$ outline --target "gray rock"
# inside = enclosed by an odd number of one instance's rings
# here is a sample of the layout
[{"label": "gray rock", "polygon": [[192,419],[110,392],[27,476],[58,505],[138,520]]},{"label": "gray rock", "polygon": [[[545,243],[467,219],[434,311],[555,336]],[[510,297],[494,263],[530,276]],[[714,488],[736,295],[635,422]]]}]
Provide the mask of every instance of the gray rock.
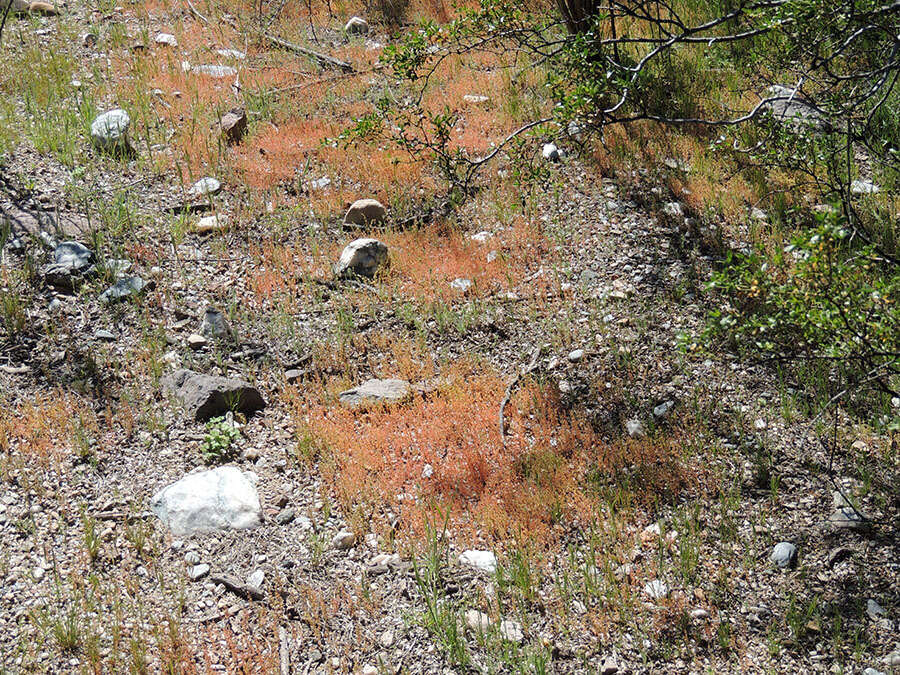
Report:
[{"label": "gray rock", "polygon": [[97,116],[91,124],[91,139],[97,148],[106,152],[125,151],[129,149],[127,134],[130,123],[130,117],[124,109],[114,109]]},{"label": "gray rock", "polygon": [[261,522],[261,508],[257,491],[247,474],[234,466],[222,466],[214,469],[190,474],[157,492],[150,501],[150,510],[178,537],[200,532],[247,529],[258,526]]},{"label": "gray rock", "polygon": [[847,507],[839,508],[833,512],[829,519],[829,524],[836,529],[847,529],[857,531],[864,531],[868,529],[868,523],[853,508]]},{"label": "gray rock", "polygon": [[866,610],[868,617],[874,621],[886,616],[886,612],[883,607],[881,607],[879,603],[873,599],[868,599],[867,601]]},{"label": "gray rock", "polygon": [[195,551],[188,551],[184,557],[186,563],[190,565],[195,565],[199,563],[201,558],[199,554]]},{"label": "gray rock", "polygon": [[110,303],[124,300],[138,295],[148,287],[148,283],[138,276],[132,276],[120,279],[102,293],[100,294],[99,299],[102,303]]},{"label": "gray rock", "polygon": [[116,335],[110,331],[103,329],[95,331],[94,336],[95,339],[112,342],[117,339]]},{"label": "gray rock", "polygon": [[214,64],[205,64],[194,66],[190,69],[192,73],[204,75],[215,78],[225,78],[237,76],[237,70],[230,66]]},{"label": "gray rock", "polygon": [[764,99],[774,99],[763,104],[763,109],[770,111],[774,119],[778,120],[797,130],[808,128],[819,130],[824,130],[829,126],[823,116],[814,106],[792,87],[781,85],[771,85],[764,93]]},{"label": "gray rock", "polygon": [[203,374],[183,369],[163,377],[161,381],[163,390],[175,396],[190,416],[197,421],[206,421],[214,417],[221,416],[230,411],[234,411],[249,415],[265,407],[266,403],[259,391],[243,380]]},{"label": "gray rock", "polygon": [[54,262],[43,268],[43,275],[47,283],[61,288],[72,289],[83,279],[93,275],[97,272],[94,263],[95,257],[93,252],[78,242],[72,241],[67,241],[59,244],[54,248],[53,255]]},{"label": "gray rock", "polygon": [[770,559],[772,563],[781,568],[787,568],[792,567],[796,564],[797,556],[797,549],[791,542],[779,542],[773,549],[770,555]]},{"label": "gray rock", "polygon": [[188,570],[188,574],[189,578],[193,581],[197,581],[201,579],[207,575],[210,571],[210,566],[205,563],[201,563],[193,566]]},{"label": "gray rock", "polygon": [[388,249],[386,245],[376,239],[368,238],[362,238],[353,241],[345,247],[338,262],[335,266],[334,271],[335,275],[340,278],[351,278],[355,276],[373,278],[377,270],[388,263]]},{"label": "gray rock", "polygon": [[333,547],[338,550],[345,550],[351,548],[355,544],[356,538],[355,533],[352,531],[347,529],[343,529],[336,534],[333,539],[332,542]]},{"label": "gray rock", "polygon": [[286,525],[293,521],[295,517],[295,511],[292,507],[288,507],[281,510],[274,518],[275,522],[280,525]]},{"label": "gray rock", "polygon": [[252,588],[261,589],[265,578],[265,572],[261,569],[257,569],[247,577],[246,584]]},{"label": "gray rock", "polygon": [[646,431],[642,422],[638,419],[633,419],[626,421],[625,426],[627,435],[632,438],[642,438],[646,436]]},{"label": "gray rock", "polygon": [[229,143],[238,143],[242,138],[246,132],[248,124],[248,119],[245,109],[241,108],[234,108],[221,117],[220,122],[220,126],[223,138]]},{"label": "gray rock", "polygon": [[666,401],[658,405],[653,408],[653,414],[658,420],[667,416],[674,406],[674,401]]},{"label": "gray rock", "polygon": [[409,382],[398,379],[370,379],[356,387],[340,393],[340,402],[347,407],[355,407],[365,404],[390,403],[397,403],[408,397],[412,390]]},{"label": "gray rock", "polygon": [[369,198],[356,200],[349,208],[344,218],[344,224],[349,225],[363,226],[368,225],[378,225],[384,222],[386,215],[386,209],[379,201]]},{"label": "gray rock", "polygon": [[198,334],[208,338],[220,340],[234,340],[234,334],[232,329],[224,315],[216,307],[208,306],[205,311]]},{"label": "gray rock", "polygon": [[364,19],[357,16],[353,16],[346,22],[344,29],[347,34],[354,35],[358,35],[367,34],[369,31],[369,23]]}]

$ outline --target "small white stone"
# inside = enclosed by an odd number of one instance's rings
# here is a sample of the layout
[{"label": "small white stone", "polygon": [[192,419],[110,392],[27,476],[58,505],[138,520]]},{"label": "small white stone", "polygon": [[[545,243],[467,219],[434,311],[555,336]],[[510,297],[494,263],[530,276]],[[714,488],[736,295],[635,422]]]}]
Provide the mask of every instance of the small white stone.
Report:
[{"label": "small white stone", "polygon": [[257,589],[261,589],[265,578],[265,572],[261,569],[257,569],[250,575],[248,577],[246,581],[247,585],[253,588]]},{"label": "small white stone", "polygon": [[461,565],[470,566],[491,574],[495,572],[497,568],[497,560],[495,555],[492,551],[478,550],[466,550],[459,557],[459,561]]},{"label": "small white stone", "polygon": [[178,45],[176,37],[172,34],[166,33],[158,33],[155,38],[155,42],[160,45],[172,47],[177,47]]},{"label": "small white stone", "polygon": [[576,363],[582,360],[584,356],[584,350],[580,349],[577,349],[570,352],[567,357],[570,362]]},{"label": "small white stone", "polygon": [[555,162],[560,161],[561,155],[559,148],[555,144],[551,143],[545,143],[542,148],[542,155],[544,159]]},{"label": "small white stone", "polygon": [[467,292],[472,286],[473,282],[471,280],[462,278],[457,278],[450,282],[451,289],[452,288],[463,293]]},{"label": "small white stone", "polygon": [[648,582],[643,589],[644,594],[654,600],[659,600],[668,596],[669,592],[669,587],[662,581],[658,579]]}]

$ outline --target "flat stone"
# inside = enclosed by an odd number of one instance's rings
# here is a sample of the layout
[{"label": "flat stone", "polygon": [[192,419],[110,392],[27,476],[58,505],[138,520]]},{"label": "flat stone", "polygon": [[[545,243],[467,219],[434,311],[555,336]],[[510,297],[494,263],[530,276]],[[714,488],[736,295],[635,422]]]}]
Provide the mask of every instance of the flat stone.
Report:
[{"label": "flat stone", "polygon": [[280,525],[286,525],[293,521],[295,517],[295,511],[292,507],[288,507],[281,510],[274,518],[275,522]]},{"label": "flat stone", "polygon": [[230,48],[225,48],[223,49],[217,49],[216,54],[221,57],[226,59],[239,60],[246,60],[246,54],[242,51]]},{"label": "flat stone", "polygon": [[258,589],[262,589],[265,577],[265,572],[261,569],[257,569],[251,574],[247,577],[246,584],[251,587]]},{"label": "flat stone", "polygon": [[462,293],[465,293],[472,287],[473,283],[470,279],[461,278],[457,278],[450,282],[450,287]]},{"label": "flat stone", "polygon": [[837,529],[847,529],[857,531],[863,531],[868,529],[868,523],[853,509],[848,507],[838,509],[833,512],[828,521],[831,526]]},{"label": "flat stone", "polygon": [[140,295],[150,284],[138,276],[129,276],[121,279],[100,294],[99,299],[102,303],[111,303],[120,301]]},{"label": "flat stone", "polygon": [[886,612],[882,606],[878,602],[873,599],[867,599],[866,612],[870,619],[877,620],[887,615]]},{"label": "flat stone", "polygon": [[391,403],[397,403],[407,398],[412,390],[410,383],[400,379],[370,379],[354,388],[343,392],[339,396],[341,403],[348,407],[357,407],[364,404]]},{"label": "flat stone", "polygon": [[227,220],[224,216],[218,215],[213,215],[199,218],[192,228],[197,234],[208,234],[223,231],[227,225]]},{"label": "flat stone", "polygon": [[580,362],[583,358],[585,353],[583,349],[578,349],[570,352],[567,356],[568,361],[572,363]]},{"label": "flat stone", "polygon": [[824,129],[828,127],[827,121],[818,110],[797,91],[792,87],[777,84],[768,87],[764,93],[764,99],[773,99],[762,105],[764,109],[770,111],[774,119],[778,120],[798,130],[807,127],[818,129]]},{"label": "flat stone", "polygon": [[188,571],[188,576],[192,581],[196,581],[201,579],[207,575],[210,571],[210,567],[208,564],[203,563],[192,566]]},{"label": "flat stone", "polygon": [[378,225],[384,222],[386,215],[386,209],[379,201],[371,198],[360,199],[352,203],[344,217],[344,224],[360,226],[371,225]]},{"label": "flat stone", "polygon": [[195,533],[228,530],[242,530],[258,526],[261,522],[261,508],[256,488],[249,475],[234,466],[222,466],[214,469],[192,473],[156,493],[150,501],[150,509],[177,537]]},{"label": "flat stone", "polygon": [[851,182],[850,188],[850,192],[855,195],[865,195],[876,194],[881,191],[880,187],[871,181],[863,180],[855,180]]},{"label": "flat stone", "polygon": [[646,436],[646,431],[642,422],[638,419],[633,419],[626,421],[625,426],[627,435],[632,438],[642,438]]},{"label": "flat stone", "polygon": [[221,191],[222,186],[219,180],[213,177],[203,177],[194,183],[189,190],[190,197],[202,197],[216,194]]},{"label": "flat stone", "polygon": [[204,64],[191,67],[190,70],[193,73],[207,76],[219,79],[224,78],[235,77],[237,74],[237,70],[230,66],[214,64]]},{"label": "flat stone", "polygon": [[469,566],[491,574],[495,573],[497,568],[497,560],[494,552],[483,550],[465,550],[459,557],[459,563],[465,566]]},{"label": "flat stone", "polygon": [[197,421],[206,421],[213,417],[222,416],[231,411],[240,412],[249,415],[265,407],[266,403],[259,391],[244,380],[203,374],[183,369],[163,377],[161,382],[163,390],[175,396],[193,419]]}]

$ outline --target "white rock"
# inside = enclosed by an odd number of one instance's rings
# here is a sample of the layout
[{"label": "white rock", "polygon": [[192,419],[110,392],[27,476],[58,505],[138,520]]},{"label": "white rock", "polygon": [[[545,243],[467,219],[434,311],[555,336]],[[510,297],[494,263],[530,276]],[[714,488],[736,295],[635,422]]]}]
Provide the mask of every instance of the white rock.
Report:
[{"label": "white rock", "polygon": [[348,225],[356,225],[360,226],[381,224],[385,220],[386,214],[386,208],[378,200],[370,198],[366,198],[357,200],[351,204],[344,218],[344,223]]},{"label": "white rock", "polygon": [[150,508],[177,537],[194,533],[233,529],[248,529],[261,524],[261,508],[256,488],[247,475],[235,466],[225,466],[190,474],[157,492],[150,501]]},{"label": "white rock", "polygon": [[465,293],[472,287],[473,283],[471,280],[463,278],[457,278],[450,282],[450,287],[460,292]]},{"label": "white rock", "polygon": [[478,550],[467,550],[462,553],[459,558],[459,564],[474,567],[488,573],[493,574],[497,568],[497,560],[495,555],[492,551]]},{"label": "white rock", "polygon": [[584,350],[578,349],[570,352],[567,357],[568,361],[572,363],[576,363],[582,360],[584,356]]},{"label": "white rock", "polygon": [[659,600],[668,596],[669,592],[669,587],[662,581],[658,579],[648,582],[643,589],[644,594],[654,600]]},{"label": "white rock", "polygon": [[479,243],[484,243],[494,235],[488,231],[481,231],[477,233],[472,235],[471,235],[470,239]]},{"label": "white rock", "polygon": [[467,627],[472,631],[476,633],[485,633],[489,630],[491,623],[490,617],[482,611],[471,609],[465,612],[465,619]]},{"label": "white rock", "polygon": [[222,186],[220,181],[213,177],[203,177],[193,184],[189,190],[189,194],[194,197],[199,197],[217,194],[221,190]]},{"label": "white rock", "polygon": [[542,151],[542,155],[544,159],[555,162],[558,162],[562,157],[560,149],[556,145],[552,143],[547,143],[543,145]]},{"label": "white rock", "polygon": [[212,215],[210,216],[202,217],[196,222],[193,229],[199,234],[207,234],[213,232],[225,230],[226,225],[226,217],[221,215]]},{"label": "white rock", "polygon": [[478,104],[485,103],[489,100],[489,96],[467,94],[463,96],[463,100],[468,103]]},{"label": "white rock", "polygon": [[684,218],[684,210],[682,204],[678,202],[669,202],[663,205],[662,211],[664,215],[674,219]]},{"label": "white rock", "polygon": [[188,570],[188,575],[191,580],[194,581],[200,580],[208,574],[210,570],[210,566],[204,563],[200,563],[193,566]]},{"label": "white rock", "polygon": [[879,186],[870,181],[858,180],[853,180],[850,186],[850,190],[852,194],[857,195],[878,194],[881,190]]},{"label": "white rock", "polygon": [[379,268],[388,263],[388,249],[386,245],[376,239],[368,238],[361,238],[353,241],[345,247],[334,269],[335,275],[342,278],[357,276],[373,278]]},{"label": "white rock", "polygon": [[233,77],[237,75],[237,70],[230,66],[214,64],[204,64],[191,67],[189,65],[189,69],[192,73],[204,75],[219,79]]},{"label": "white rock", "polygon": [[261,589],[265,578],[265,572],[261,569],[256,569],[253,573],[249,575],[246,581],[247,585],[253,588],[257,589]]},{"label": "white rock", "polygon": [[344,29],[347,34],[353,34],[357,35],[366,34],[369,32],[369,23],[364,19],[357,16],[353,16],[346,22]]},{"label": "white rock", "polygon": [[246,55],[244,52],[234,49],[217,49],[216,54],[224,58],[229,59],[238,60],[242,60],[246,59]]},{"label": "white rock", "polygon": [[157,44],[172,47],[177,47],[178,45],[176,37],[172,34],[166,33],[160,33],[155,36],[155,41]]},{"label": "white rock", "polygon": [[668,414],[674,406],[674,401],[666,401],[658,405],[653,408],[653,413],[654,417],[658,418],[662,418],[668,415]]},{"label": "white rock", "polygon": [[694,608],[690,614],[692,619],[697,620],[703,620],[709,618],[709,613],[706,609],[700,608]]},{"label": "white rock", "polygon": [[641,438],[646,436],[646,431],[642,422],[638,419],[633,419],[626,421],[625,426],[627,435],[632,438]]},{"label": "white rock", "polygon": [[106,151],[122,150],[128,147],[127,133],[130,123],[130,117],[124,109],[115,109],[104,113],[95,118],[91,125],[91,137],[94,144],[100,149]]}]

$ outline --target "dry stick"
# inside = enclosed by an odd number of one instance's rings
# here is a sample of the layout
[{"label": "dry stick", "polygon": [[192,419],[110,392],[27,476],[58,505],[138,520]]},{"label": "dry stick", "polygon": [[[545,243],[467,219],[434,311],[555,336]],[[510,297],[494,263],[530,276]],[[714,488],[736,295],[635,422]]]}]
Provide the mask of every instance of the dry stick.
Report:
[{"label": "dry stick", "polygon": [[504,411],[510,400],[513,390],[522,377],[530,373],[535,370],[541,351],[541,347],[539,346],[534,349],[531,360],[525,368],[518,371],[513,377],[507,387],[499,411],[499,426],[501,441],[505,446],[505,426]]},{"label": "dry stick", "polygon": [[202,14],[198,11],[191,1],[192,0],[187,0],[187,3],[192,13],[196,16],[205,24],[209,25],[209,20]]},{"label": "dry stick", "polygon": [[279,626],[279,645],[280,667],[280,675],[290,675],[290,652],[287,631],[283,626]]}]

